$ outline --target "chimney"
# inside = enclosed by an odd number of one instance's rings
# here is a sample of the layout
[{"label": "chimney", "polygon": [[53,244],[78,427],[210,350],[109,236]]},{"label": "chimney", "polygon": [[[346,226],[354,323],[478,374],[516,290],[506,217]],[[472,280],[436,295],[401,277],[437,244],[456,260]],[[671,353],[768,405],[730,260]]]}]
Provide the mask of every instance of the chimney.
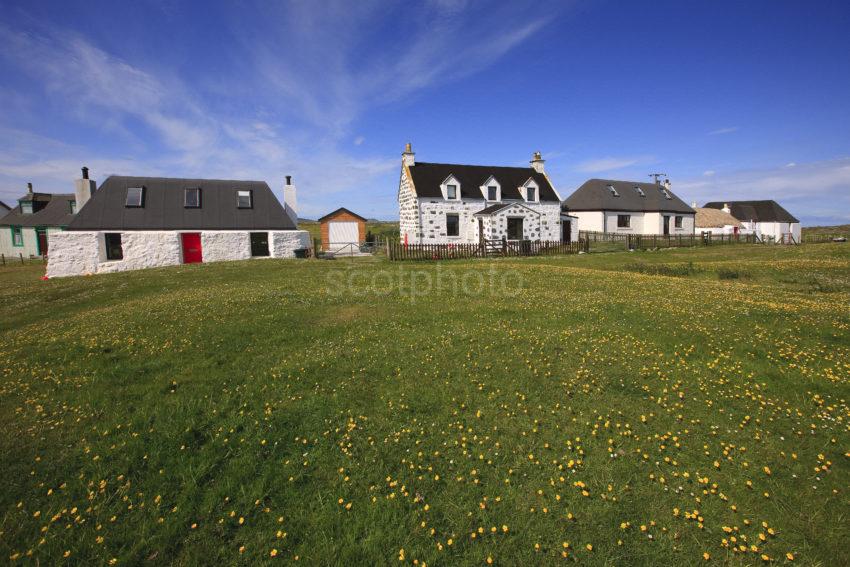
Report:
[{"label": "chimney", "polygon": [[297,229],[298,222],[297,207],[296,188],[292,181],[292,176],[287,174],[284,190],[284,207],[287,214],[288,214]]},{"label": "chimney", "polygon": [[536,172],[540,173],[544,173],[544,166],[545,160],[543,160],[540,151],[535,151],[532,158],[530,162],[531,166]]},{"label": "chimney", "polygon": [[726,213],[731,214],[731,210],[728,204],[729,203],[724,203],[724,205],[722,209],[721,210]]},{"label": "chimney", "polygon": [[669,191],[671,187],[671,183],[668,177],[664,182],[664,187]]},{"label": "chimney", "polygon": [[96,189],[96,185],[94,180],[89,179],[89,171],[87,167],[82,167],[82,178],[75,180],[75,193],[76,211],[79,212],[92,196]]},{"label": "chimney", "polygon": [[405,146],[405,150],[402,155],[403,165],[407,165],[409,167],[415,165],[415,155],[412,149],[411,142],[407,142]]},{"label": "chimney", "polygon": [[33,193],[33,187],[31,182],[28,182],[27,185],[27,193],[28,195],[32,195]]},{"label": "chimney", "polygon": [[696,201],[692,201],[691,205],[691,209],[692,208],[696,209],[697,207],[697,203]]}]

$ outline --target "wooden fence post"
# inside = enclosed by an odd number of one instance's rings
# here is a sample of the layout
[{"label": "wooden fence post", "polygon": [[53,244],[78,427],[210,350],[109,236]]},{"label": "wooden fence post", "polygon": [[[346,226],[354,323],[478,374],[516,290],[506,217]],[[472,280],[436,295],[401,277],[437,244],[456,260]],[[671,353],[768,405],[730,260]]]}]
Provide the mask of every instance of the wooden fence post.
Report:
[{"label": "wooden fence post", "polygon": [[21,265],[24,265],[23,253],[19,253],[20,261],[21,261]]}]

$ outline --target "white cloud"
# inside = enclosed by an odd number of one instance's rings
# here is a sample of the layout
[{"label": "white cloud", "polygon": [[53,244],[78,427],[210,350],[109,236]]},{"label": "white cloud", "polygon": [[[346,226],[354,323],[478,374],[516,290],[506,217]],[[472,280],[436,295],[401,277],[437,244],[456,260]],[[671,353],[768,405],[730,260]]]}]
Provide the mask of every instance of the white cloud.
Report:
[{"label": "white cloud", "polygon": [[732,133],[737,132],[740,128],[736,126],[731,127],[727,127],[721,128],[708,132],[708,135],[720,135]]},{"label": "white cloud", "polygon": [[[229,18],[229,37],[244,44],[233,43],[240,64],[223,79],[194,68],[191,85],[185,72],[165,60],[153,64],[133,55],[115,56],[79,33],[35,23],[35,32],[0,22],[1,59],[7,59],[13,70],[31,77],[52,108],[33,107],[32,112],[56,112],[64,121],[84,126],[87,133],[78,139],[39,139],[34,135],[0,137],[0,196],[12,199],[23,179],[37,180],[47,190],[68,191],[82,164],[87,164],[96,177],[117,173],[266,179],[280,195],[283,174],[297,177],[304,214],[315,214],[343,199],[356,200],[388,212],[395,210],[394,185],[381,185],[398,166],[398,155],[353,157],[345,153],[351,142],[360,147],[366,138],[349,134],[349,126],[366,111],[479,71],[533,35],[552,17],[553,10],[528,11],[510,4],[471,14],[466,2],[445,0],[419,6],[398,6],[411,23],[403,42],[392,49],[367,50],[364,45],[371,35],[363,31],[377,29],[398,17],[381,2],[367,0],[357,3],[329,1],[318,8],[312,3],[262,4],[241,14],[261,12],[260,22]],[[0,98],[25,109],[28,101],[0,91]],[[0,131],[11,124],[0,114]]]},{"label": "white cloud", "polygon": [[797,164],[794,162],[790,162],[785,165],[786,168],[791,168],[796,166]]},{"label": "white cloud", "polygon": [[710,177],[715,175],[716,172],[713,170],[705,170],[702,175],[706,177]]},{"label": "white cloud", "polygon": [[836,221],[850,217],[850,157],[834,160],[797,164],[793,167],[782,166],[769,169],[742,170],[718,174],[707,179],[703,176],[682,180],[672,186],[678,195],[688,202],[694,199],[700,204],[711,201],[774,199],[805,223]]},{"label": "white cloud", "polygon": [[578,164],[575,169],[580,172],[587,173],[596,173],[610,171],[624,168],[635,165],[649,163],[654,159],[650,156],[624,157],[609,157],[611,156],[584,161]]}]

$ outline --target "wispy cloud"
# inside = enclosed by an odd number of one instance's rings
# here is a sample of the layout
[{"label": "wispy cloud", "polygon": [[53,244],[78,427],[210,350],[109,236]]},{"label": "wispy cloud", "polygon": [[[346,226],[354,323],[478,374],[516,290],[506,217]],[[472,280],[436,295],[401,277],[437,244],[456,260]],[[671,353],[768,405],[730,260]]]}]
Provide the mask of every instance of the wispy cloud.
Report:
[{"label": "wispy cloud", "polygon": [[584,173],[597,173],[616,170],[636,165],[649,163],[653,160],[652,156],[620,157],[609,157],[611,156],[584,161],[580,163],[575,167],[576,171]]},{"label": "wispy cloud", "polygon": [[[366,188],[398,167],[398,155],[363,155],[365,136],[350,133],[352,123],[368,111],[480,71],[529,38],[551,20],[553,10],[528,10],[512,5],[494,4],[486,11],[460,0],[391,7],[376,0],[355,3],[335,1],[316,3],[261,3],[226,20],[240,64],[224,80],[213,70],[192,79],[168,60],[150,61],[130,51],[119,56],[73,30],[33,22],[34,29],[0,22],[0,58],[35,83],[62,119],[83,127],[88,135],[68,140],[60,134],[40,138],[27,132],[0,139],[0,198],[13,198],[20,191],[14,186],[30,178],[44,184],[43,190],[67,191],[80,165],[87,164],[97,176],[114,173],[243,177],[265,179],[280,193],[283,174],[293,174],[299,184],[303,214],[317,214],[341,198],[374,202],[375,194]],[[391,51],[375,49],[367,43],[371,31],[404,19],[404,41]],[[0,91],[0,99],[24,110],[28,101],[12,92]],[[387,188],[385,210],[394,209],[394,187]],[[0,117],[0,129],[20,128]]]},{"label": "wispy cloud", "polygon": [[725,127],[710,131],[707,135],[720,135],[733,133],[738,131],[740,127],[735,126],[731,127]]},{"label": "wispy cloud", "polygon": [[850,221],[850,157],[841,159],[797,164],[793,167],[779,166],[773,168],[722,172],[708,178],[703,176],[686,179],[674,184],[674,190],[688,202],[693,199],[701,204],[708,201],[773,199],[777,201],[806,224],[819,223],[837,223]]}]

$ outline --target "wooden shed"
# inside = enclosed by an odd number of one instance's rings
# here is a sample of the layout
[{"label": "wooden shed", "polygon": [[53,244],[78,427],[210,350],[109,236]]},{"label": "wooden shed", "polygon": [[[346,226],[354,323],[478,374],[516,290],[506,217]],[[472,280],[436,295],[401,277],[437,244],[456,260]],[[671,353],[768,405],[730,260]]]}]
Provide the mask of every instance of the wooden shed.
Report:
[{"label": "wooden shed", "polygon": [[319,219],[321,233],[322,249],[326,251],[339,252],[351,251],[352,245],[358,246],[365,241],[366,231],[366,219],[345,208],[340,208]]}]

